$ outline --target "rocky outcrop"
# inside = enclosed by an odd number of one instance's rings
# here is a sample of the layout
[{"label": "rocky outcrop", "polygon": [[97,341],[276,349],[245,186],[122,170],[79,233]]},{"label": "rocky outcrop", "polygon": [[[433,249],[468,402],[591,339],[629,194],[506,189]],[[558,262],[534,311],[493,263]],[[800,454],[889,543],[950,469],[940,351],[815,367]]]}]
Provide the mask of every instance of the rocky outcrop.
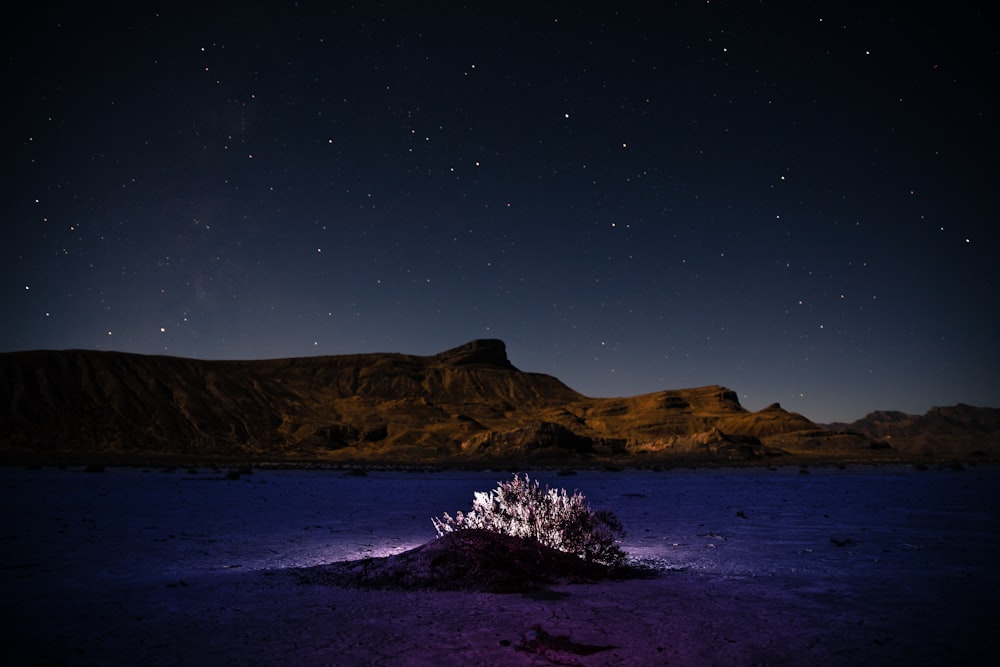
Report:
[{"label": "rocky outcrop", "polygon": [[443,365],[455,367],[464,366],[478,366],[493,367],[508,370],[516,370],[507,357],[505,342],[495,339],[479,339],[436,355],[436,359]]},{"label": "rocky outcrop", "polygon": [[580,434],[561,424],[544,421],[538,421],[506,431],[486,431],[478,433],[463,442],[461,447],[463,452],[470,455],[489,457],[496,454],[506,457],[514,456],[528,460],[536,458],[547,458],[556,460],[567,454],[572,457],[590,458],[596,455],[613,456],[626,453],[625,439],[595,438]]}]

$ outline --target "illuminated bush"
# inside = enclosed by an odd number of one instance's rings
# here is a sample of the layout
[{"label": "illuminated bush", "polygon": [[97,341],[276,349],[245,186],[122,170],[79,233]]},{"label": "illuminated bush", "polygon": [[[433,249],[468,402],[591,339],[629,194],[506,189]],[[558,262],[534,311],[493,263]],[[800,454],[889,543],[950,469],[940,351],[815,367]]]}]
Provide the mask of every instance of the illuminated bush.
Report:
[{"label": "illuminated bush", "polygon": [[439,536],[460,529],[481,529],[516,537],[534,540],[546,546],[577,555],[586,560],[611,565],[622,565],[626,556],[617,543],[625,535],[622,526],[612,512],[591,510],[578,490],[570,495],[563,489],[542,488],[526,474],[522,477],[515,475],[511,481],[498,483],[497,488],[487,492],[475,492],[472,511],[463,514],[460,510],[454,518],[445,512],[441,518],[431,518]]}]

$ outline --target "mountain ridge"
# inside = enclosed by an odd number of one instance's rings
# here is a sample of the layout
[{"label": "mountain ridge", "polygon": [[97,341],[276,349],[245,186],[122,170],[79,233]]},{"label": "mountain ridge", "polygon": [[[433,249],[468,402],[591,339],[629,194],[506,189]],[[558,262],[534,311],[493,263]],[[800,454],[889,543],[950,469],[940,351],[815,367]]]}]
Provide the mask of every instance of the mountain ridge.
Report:
[{"label": "mountain ridge", "polygon": [[921,416],[893,410],[875,410],[855,422],[826,424],[827,428],[837,430],[849,430],[880,441],[911,455],[930,456],[972,454],[983,458],[1000,447],[1000,409],[974,406],[960,403],[953,406],[935,406]]},{"label": "mountain ridge", "polygon": [[957,456],[970,448],[964,439],[958,447],[937,441],[907,450],[907,439],[849,425],[822,426],[775,403],[755,413],[742,407],[734,390],[716,385],[613,398],[586,397],[550,375],[521,371],[509,361],[503,340],[478,339],[431,356],[376,353],[261,360],[205,360],[117,352],[74,350],[0,353],[0,459],[104,456],[125,459],[150,456],[404,465],[442,464],[447,465],[535,464],[660,465],[682,460],[724,462],[815,460],[891,460],[899,455],[943,451]]}]

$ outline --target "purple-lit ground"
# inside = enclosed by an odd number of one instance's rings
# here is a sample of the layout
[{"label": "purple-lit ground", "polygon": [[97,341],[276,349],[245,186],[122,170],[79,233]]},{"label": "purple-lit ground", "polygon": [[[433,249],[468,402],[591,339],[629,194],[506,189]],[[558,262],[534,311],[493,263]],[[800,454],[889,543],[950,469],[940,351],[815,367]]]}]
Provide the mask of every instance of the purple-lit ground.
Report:
[{"label": "purple-lit ground", "polygon": [[[492,488],[508,472],[378,473],[355,478],[335,472],[257,470],[236,480],[223,480],[224,472],[111,469],[101,475],[72,470],[0,470],[5,516],[0,539],[4,655],[16,657],[13,664],[273,664],[495,665],[568,664],[599,665],[690,664],[991,664],[999,653],[990,642],[1000,586],[1000,471],[991,467],[942,472],[889,467],[848,469],[711,470],[650,472],[586,472],[566,477],[538,474],[549,485],[581,489],[593,506],[612,509],[629,529],[625,550],[665,568],[659,579],[557,587],[553,595],[537,596],[353,590],[298,583],[293,568],[403,551],[435,537],[429,517],[469,507],[474,491]],[[576,643],[609,648],[587,655],[572,653],[568,644],[536,642],[538,628]]]}]

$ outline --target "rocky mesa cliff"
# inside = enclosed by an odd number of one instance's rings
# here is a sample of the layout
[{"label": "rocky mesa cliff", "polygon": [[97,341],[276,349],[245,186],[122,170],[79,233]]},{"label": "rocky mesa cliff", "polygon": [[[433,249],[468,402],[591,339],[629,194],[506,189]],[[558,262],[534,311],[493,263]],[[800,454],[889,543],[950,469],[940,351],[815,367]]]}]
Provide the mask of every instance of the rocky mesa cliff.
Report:
[{"label": "rocky mesa cliff", "polygon": [[502,340],[477,340],[430,357],[389,353],[246,361],[214,361],[93,351],[37,351],[0,354],[0,455],[9,460],[26,456],[70,457],[105,456],[125,458],[144,456],[381,464],[449,464],[470,465],[539,463],[654,464],[680,459],[739,461],[801,456],[837,459],[883,458],[891,454],[891,445],[865,434],[822,427],[775,404],[755,413],[742,408],[733,390],[718,386],[664,391],[625,398],[591,398],[578,393],[552,376],[520,371],[509,360]]}]

